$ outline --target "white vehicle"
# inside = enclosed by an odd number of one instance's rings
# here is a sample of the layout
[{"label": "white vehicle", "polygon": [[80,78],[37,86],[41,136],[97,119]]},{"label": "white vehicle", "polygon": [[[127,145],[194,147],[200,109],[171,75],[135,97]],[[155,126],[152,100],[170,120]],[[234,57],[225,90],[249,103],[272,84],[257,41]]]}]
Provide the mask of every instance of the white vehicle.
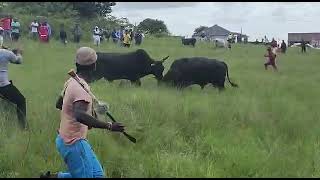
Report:
[{"label": "white vehicle", "polygon": [[[301,43],[294,43],[294,44],[289,47],[301,47]],[[306,46],[310,48],[316,49],[320,49],[320,48],[315,47],[310,44],[307,43]]]}]

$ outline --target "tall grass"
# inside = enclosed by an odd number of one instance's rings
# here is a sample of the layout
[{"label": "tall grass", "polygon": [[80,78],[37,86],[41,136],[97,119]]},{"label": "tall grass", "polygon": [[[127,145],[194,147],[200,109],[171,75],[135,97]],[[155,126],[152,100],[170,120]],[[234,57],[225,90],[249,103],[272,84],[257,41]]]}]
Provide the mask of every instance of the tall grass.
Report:
[{"label": "tall grass", "polygon": [[[88,138],[100,161],[104,168],[107,177],[320,177],[319,113],[318,91],[320,87],[319,59],[320,51],[313,50],[301,55],[299,49],[289,48],[287,54],[278,56],[279,72],[265,71],[263,66],[266,47],[249,45],[235,45],[231,51],[223,49],[214,49],[212,45],[205,43],[200,43],[194,48],[181,45],[180,39],[162,38],[158,39],[147,39],[140,48],[144,49],[156,60],[168,55],[170,59],[165,62],[165,74],[174,60],[182,57],[201,56],[222,59],[228,64],[231,80],[239,84],[240,88],[232,88],[226,81],[226,90],[221,93],[209,85],[203,90],[198,86],[194,85],[182,91],[166,87],[158,87],[155,79],[151,75],[143,78],[141,87],[132,86],[128,83],[120,86],[120,80],[112,83],[102,80],[91,85],[96,96],[110,104],[112,113],[117,120],[126,124],[127,132],[137,138],[137,144],[133,144],[122,135],[97,129],[90,130]],[[39,173],[48,170],[54,171],[67,170],[55,147],[56,130],[59,126],[60,113],[55,107],[55,102],[68,76],[67,71],[74,66],[74,55],[77,48],[75,44],[69,43],[66,47],[56,40],[45,44],[22,39],[24,50],[24,65],[10,65],[9,76],[27,99],[27,118],[31,131],[23,132],[18,129],[14,106],[4,101],[0,105],[0,177],[37,177]],[[129,49],[119,47],[111,43],[104,42],[101,47],[94,47],[92,41],[80,44],[93,47],[98,51],[111,52],[128,52],[139,48],[134,46]]]}]

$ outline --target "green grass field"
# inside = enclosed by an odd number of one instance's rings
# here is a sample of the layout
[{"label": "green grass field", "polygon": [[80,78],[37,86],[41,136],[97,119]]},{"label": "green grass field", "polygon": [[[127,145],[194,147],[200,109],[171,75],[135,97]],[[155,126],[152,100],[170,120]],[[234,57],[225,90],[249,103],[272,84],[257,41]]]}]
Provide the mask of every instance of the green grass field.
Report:
[{"label": "green grass field", "polygon": [[[120,87],[120,81],[108,82],[101,80],[91,85],[92,90],[97,97],[110,104],[111,112],[117,120],[126,124],[127,132],[137,138],[137,144],[133,144],[120,134],[97,129],[90,130],[88,139],[104,168],[107,177],[320,177],[320,133],[319,129],[320,105],[318,100],[320,76],[319,70],[320,62],[320,51],[310,49],[307,54],[301,54],[299,48],[289,48],[287,54],[278,56],[279,73],[273,72],[270,66],[267,72],[263,66],[266,49],[264,46],[245,45],[234,45],[232,51],[224,49],[214,49],[211,44],[199,43],[195,48],[182,46],[180,39],[146,39],[142,46],[153,58],[159,59],[169,55],[170,59],[165,62],[166,72],[174,60],[183,57],[202,56],[224,60],[229,65],[229,77],[241,88],[233,88],[226,80],[226,90],[221,93],[216,89],[209,85],[203,90],[198,86],[194,85],[182,91],[166,87],[158,87],[155,79],[151,75],[143,78],[141,87],[131,86],[129,82]],[[0,177],[38,177],[39,173],[47,170],[56,171],[66,170],[66,167],[55,146],[56,131],[59,127],[60,113],[55,107],[55,103],[65,81],[68,77],[67,73],[70,68],[74,68],[76,45],[71,43],[65,47],[59,42],[53,41],[48,44],[42,44],[24,39],[21,43],[24,50],[24,65],[9,65],[10,78],[27,99],[27,118],[31,132],[19,131],[14,107],[2,100],[0,106]],[[111,43],[104,42],[100,48],[94,47],[91,42],[81,44],[106,52],[126,52],[136,50],[135,46],[129,49],[118,47]]]}]

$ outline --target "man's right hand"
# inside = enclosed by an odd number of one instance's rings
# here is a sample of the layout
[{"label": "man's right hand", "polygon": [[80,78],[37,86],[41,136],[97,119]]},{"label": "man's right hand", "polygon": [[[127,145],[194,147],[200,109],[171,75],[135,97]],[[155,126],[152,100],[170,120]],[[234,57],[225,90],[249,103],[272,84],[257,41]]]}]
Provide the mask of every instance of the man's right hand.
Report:
[{"label": "man's right hand", "polygon": [[122,123],[114,122],[113,123],[109,123],[111,124],[109,130],[112,131],[119,132],[123,132],[124,131],[124,127],[126,126],[122,125]]}]

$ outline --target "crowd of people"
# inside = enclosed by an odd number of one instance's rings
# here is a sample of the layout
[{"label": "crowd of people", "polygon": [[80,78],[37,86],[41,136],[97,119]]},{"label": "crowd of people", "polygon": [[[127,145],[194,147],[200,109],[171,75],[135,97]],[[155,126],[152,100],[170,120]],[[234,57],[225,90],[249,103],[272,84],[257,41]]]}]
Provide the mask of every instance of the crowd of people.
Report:
[{"label": "crowd of people", "polygon": [[[95,26],[92,32],[92,37],[94,45],[98,46],[106,39],[109,43],[110,36],[114,43],[124,47],[130,47],[134,39],[136,45],[140,45],[145,35],[140,31],[134,32],[132,28],[121,26],[119,30],[113,29],[113,31]],[[0,42],[2,47],[4,41],[18,42],[21,33],[21,26],[19,20],[10,15],[8,15],[0,19]],[[39,40],[40,42],[44,42],[48,43],[52,35],[52,30],[47,20],[39,20],[35,20],[31,22],[29,26],[30,38],[34,40]],[[76,43],[80,43],[83,33],[79,23],[75,23],[75,25],[70,32],[73,34],[73,41]],[[64,24],[60,24],[59,38],[62,43],[66,45],[68,42],[68,38],[66,29]]]},{"label": "crowd of people", "polygon": [[117,44],[118,42],[121,46],[122,45],[125,47],[130,47],[131,44],[134,38],[136,46],[137,45],[140,45],[142,41],[143,37],[144,39],[144,34],[139,30],[136,32],[134,32],[132,28],[124,28],[122,25],[121,28],[119,30],[113,29],[113,32],[112,30],[111,35],[113,42]]},{"label": "crowd of people", "polygon": [[[13,18],[13,16],[9,15],[8,15],[0,19],[1,24],[0,26],[1,32],[2,36],[3,34],[3,39],[6,41],[10,41],[17,42],[19,39],[21,35],[21,25],[18,19],[19,18]],[[51,32],[51,27],[47,21],[46,20],[39,22],[35,20],[31,22],[29,27],[30,37],[31,38],[35,40],[39,40],[38,39],[42,42],[49,42],[49,40],[51,36],[52,30]]]}]

